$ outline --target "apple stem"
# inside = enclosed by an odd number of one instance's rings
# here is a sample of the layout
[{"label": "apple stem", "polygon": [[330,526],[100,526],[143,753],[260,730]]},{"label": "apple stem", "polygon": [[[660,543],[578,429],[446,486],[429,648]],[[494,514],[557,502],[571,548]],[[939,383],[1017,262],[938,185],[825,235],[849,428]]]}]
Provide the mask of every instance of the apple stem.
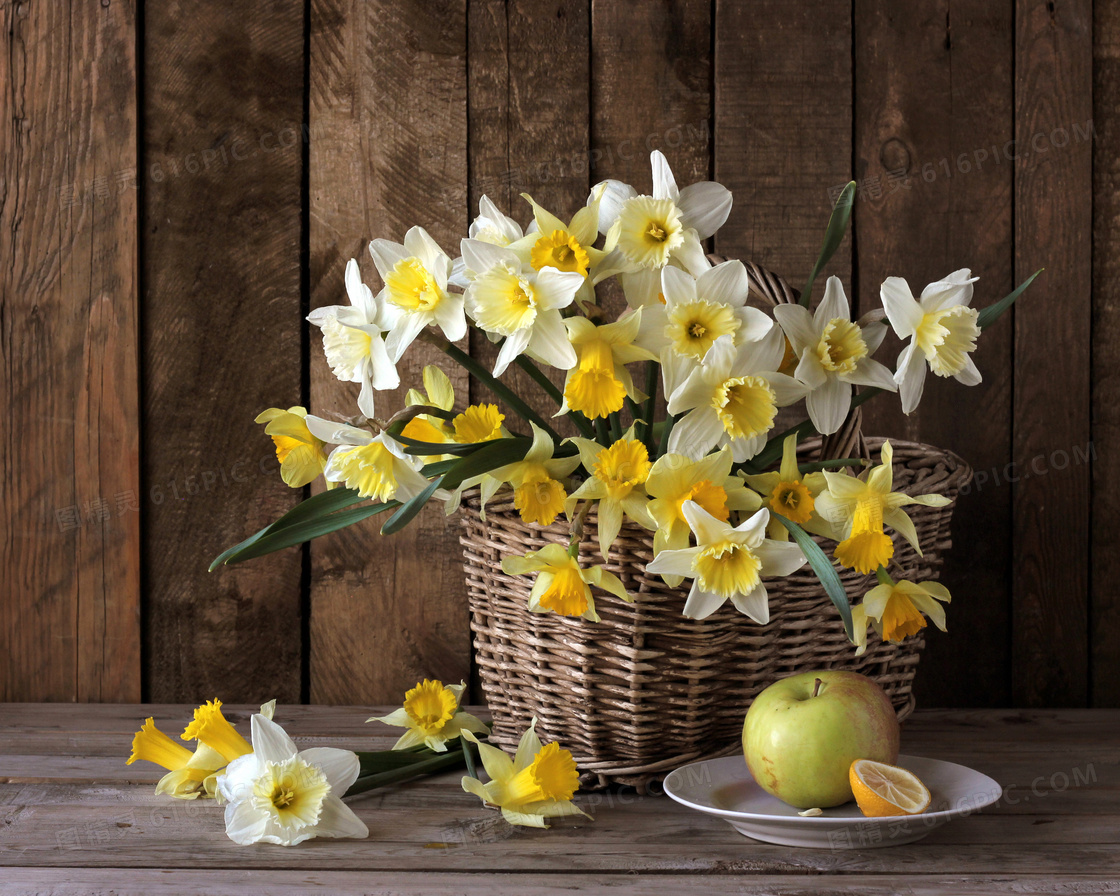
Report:
[{"label": "apple stem", "polygon": [[820,678],[816,678],[815,681],[812,697],[816,697],[818,694],[821,686],[823,682]]}]

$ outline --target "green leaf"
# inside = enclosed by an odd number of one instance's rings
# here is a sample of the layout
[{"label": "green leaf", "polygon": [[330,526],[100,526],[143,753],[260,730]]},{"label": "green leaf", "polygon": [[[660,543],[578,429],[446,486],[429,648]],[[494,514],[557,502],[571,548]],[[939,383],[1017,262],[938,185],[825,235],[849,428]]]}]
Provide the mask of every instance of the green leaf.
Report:
[{"label": "green leaf", "polygon": [[825,236],[819,256],[810,274],[800,298],[800,303],[807,308],[810,304],[812,288],[818,275],[839,248],[848,227],[854,204],[856,181],[847,184],[837,199],[830,216]]},{"label": "green leaf", "polygon": [[256,543],[266,536],[309,519],[316,519],[363,500],[354,489],[337,487],[323,492],[306,499],[272,523],[262,529],[254,535],[221,553],[209,566],[210,571],[227,562],[232,555],[241,551]]},{"label": "green leaf", "polygon": [[426,504],[441,484],[445,477],[438,477],[431,481],[425,489],[403,504],[399,508],[382,527],[381,534],[386,535],[392,534],[406,527]]},{"label": "green leaf", "polygon": [[846,591],[835,568],[816,542],[802,527],[779,514],[771,514],[788,530],[802,550],[825,589],[828,595],[840,614],[849,640],[853,640],[853,625],[850,606]]},{"label": "green leaf", "polygon": [[468,454],[491,442],[469,443],[432,443],[397,434],[392,437],[404,447],[405,454],[420,456],[447,455],[459,456]]},{"label": "green leaf", "polygon": [[290,547],[359,522],[369,517],[399,506],[399,502],[393,501],[382,504],[374,504],[334,513],[310,519],[273,530],[268,527],[252,539],[224,553],[211,564],[211,571],[221,564],[238,563]]},{"label": "green leaf", "polygon": [[479,450],[457,462],[444,477],[443,487],[452,490],[456,489],[466,480],[498,468],[524,459],[532,445],[532,440],[526,437],[520,437],[493,441],[487,444]]},{"label": "green leaf", "polygon": [[978,315],[977,324],[982,330],[994,323],[1018,298],[1044,269],[1039,269],[1007,296],[998,302],[981,310]]}]

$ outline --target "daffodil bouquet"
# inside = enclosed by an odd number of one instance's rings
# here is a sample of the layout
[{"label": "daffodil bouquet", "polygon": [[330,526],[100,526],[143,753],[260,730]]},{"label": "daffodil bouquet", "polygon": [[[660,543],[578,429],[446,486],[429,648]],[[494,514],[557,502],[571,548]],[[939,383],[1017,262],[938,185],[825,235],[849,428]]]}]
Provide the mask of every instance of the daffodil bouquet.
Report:
[{"label": "daffodil bouquet", "polygon": [[[907,415],[918,406],[927,372],[972,386],[982,378],[971,356],[981,335],[1031,282],[981,311],[971,307],[975,278],[964,268],[928,285],[916,298],[904,278],[890,277],[881,285],[882,308],[854,320],[841,280],[829,276],[815,310],[810,310],[814,283],[844,237],[856,185],[850,183],[833,208],[819,258],[797,303],[779,304],[769,313],[749,304],[750,279],[743,262],[709,258],[703,244],[727,220],[733,197],[722,185],[707,181],[679,189],[664,155],[653,152],[651,195],[616,180],[601,181],[567,221],[525,196],[533,217],[526,229],[485,197],[454,258],[418,225],[400,243],[376,238],[368,247],[383,285],[376,293],[364,283],[353,259],[345,270],[348,304],[318,308],[307,319],[321,329],[326,359],[338,380],[359,385],[356,417],[341,422],[310,414],[302,407],[268,409],[257,418],[274,441],[285,483],[299,489],[323,475],[328,488],[215,560],[213,566],[254,558],[387,512],[383,534],[402,529],[431,501],[454,513],[465,490],[479,489],[482,507],[505,488],[525,523],[544,527],[566,519],[571,541],[503,560],[506,574],[535,576],[528,609],[597,620],[593,588],[632,600],[616,575],[578,560],[585,518],[595,509],[599,554],[607,559],[625,519],[653,532],[654,559],[646,567],[672,587],[692,579],[682,615],[704,619],[729,600],[738,611],[763,624],[770,619],[765,581],[811,564],[861,652],[869,623],[885,639],[897,641],[933,622],[943,628],[948,591],[936,583],[893,582],[886,569],[895,549],[888,528],[922,552],[907,504],[946,505],[943,495],[906,496],[892,488],[892,446],[884,443],[878,465],[857,457],[822,457],[810,464],[798,463],[798,439],[835,433],[855,407],[874,395],[897,392]],[[508,406],[509,418],[494,404],[460,405],[444,370],[428,365],[402,408],[386,415],[375,395],[401,386],[398,364],[417,340],[437,347]],[[880,582],[853,608],[832,560]],[[498,348],[492,370],[457,347],[473,326]],[[597,297],[597,288],[612,278],[620,281],[627,307],[611,319]],[[889,327],[906,343],[893,369],[874,359]],[[526,371],[540,394],[520,395],[502,379],[512,364]],[[790,430],[774,432],[779,409],[802,403],[808,419]],[[836,542],[830,560],[813,535]]]}]

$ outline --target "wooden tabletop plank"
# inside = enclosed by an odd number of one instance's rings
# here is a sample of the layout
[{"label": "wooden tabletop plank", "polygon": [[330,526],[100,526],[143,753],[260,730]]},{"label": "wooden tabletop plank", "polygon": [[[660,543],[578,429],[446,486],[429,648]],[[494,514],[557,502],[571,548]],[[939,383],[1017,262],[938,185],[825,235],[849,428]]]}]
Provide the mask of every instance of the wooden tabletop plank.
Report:
[{"label": "wooden tabletop plank", "polygon": [[[366,871],[237,870],[197,870],[190,875],[190,892],[199,896],[234,896],[267,892],[273,896],[301,896],[309,892],[330,892],[338,896],[382,894],[397,896],[456,896],[484,890],[490,896],[523,896],[527,889],[523,874],[489,874],[482,881],[476,874],[444,873],[417,876],[406,873],[378,874],[374,881]],[[183,873],[175,869],[129,869],[125,875],[120,869],[85,869],[77,881],[71,869],[11,868],[0,883],[0,896],[19,896],[47,891],[56,896],[99,894],[118,896],[159,896],[183,892]],[[739,896],[746,892],[793,896],[816,894],[895,894],[900,891],[897,878],[890,876],[830,875],[803,877],[778,875],[710,876],[703,878],[703,891],[712,896]],[[621,875],[612,877],[559,874],[533,879],[533,894],[569,894],[610,892],[614,896],[677,896],[695,891],[697,878],[684,875]],[[940,874],[907,880],[905,891],[913,896],[951,892],[958,896],[1007,892],[1012,878],[1006,874],[984,875]],[[1057,881],[1050,875],[1014,875],[1015,893],[1030,894],[1117,892],[1117,881],[1104,875],[1076,874]]]},{"label": "wooden tabletop plank", "polygon": [[[1120,880],[1120,711],[1033,711],[919,712],[905,725],[904,750],[964,763],[989,774],[1007,788],[1000,804],[944,826],[919,843],[883,849],[797,850],[750,841],[719,820],[696,813],[666,798],[625,792],[581,793],[577,799],[596,821],[563,820],[550,831],[514,829],[459,788],[457,771],[357,797],[349,802],[371,829],[366,841],[315,841],[297,849],[239,848],[225,837],[221,808],[210,802],[170,801],[152,792],[161,771],[147,764],[123,764],[139,719],[151,713],[173,734],[190,713],[190,706],[4,706],[0,719],[0,847],[0,865],[7,866],[0,894],[50,888],[63,880],[80,882],[53,892],[96,892],[124,880],[138,892],[173,892],[189,879],[191,891],[251,892],[255,888],[285,893],[320,881],[337,891],[412,893],[395,876],[404,868],[423,877],[400,880],[427,893],[468,893],[482,885],[498,894],[519,884],[495,884],[492,871],[546,874],[557,889],[610,886],[616,892],[687,892],[672,876],[686,872],[718,876],[717,894],[767,886],[769,892],[879,892],[881,882],[864,876],[906,874],[906,885],[917,893],[943,886],[958,892],[993,892],[1001,875],[1025,892],[1046,892],[1047,882],[1070,881],[1069,873],[1089,869],[1103,876],[1079,882],[1092,891],[1100,881]],[[278,716],[302,746],[390,747],[395,732],[363,720],[385,708],[281,706]],[[239,868],[240,877],[200,878],[196,869]],[[229,707],[228,716],[242,727],[253,707]],[[285,889],[259,875],[271,869],[284,873]],[[782,874],[817,875],[812,882],[768,877]],[[961,877],[942,877],[947,867]]]}]

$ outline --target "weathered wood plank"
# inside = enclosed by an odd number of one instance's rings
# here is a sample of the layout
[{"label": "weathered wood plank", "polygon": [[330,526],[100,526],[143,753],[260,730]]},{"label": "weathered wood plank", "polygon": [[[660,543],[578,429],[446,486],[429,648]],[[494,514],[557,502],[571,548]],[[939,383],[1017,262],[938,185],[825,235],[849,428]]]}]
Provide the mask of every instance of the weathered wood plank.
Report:
[{"label": "weathered wood plank", "polygon": [[[1092,351],[1092,441],[1093,445],[1091,555],[1090,581],[1098,583],[1115,581],[1120,574],[1120,559],[1108,521],[1120,514],[1120,491],[1112,485],[1120,480],[1120,338],[1120,236],[1114,224],[1120,217],[1120,121],[1114,111],[1120,107],[1120,6],[1098,2],[1093,8],[1093,93],[1095,141],[1093,146]],[[1113,589],[1096,587],[1090,593],[1090,698],[1093,706],[1120,706],[1120,595]]]},{"label": "weathered wood plank", "polygon": [[[777,0],[746,3],[718,0],[715,6],[715,69],[714,176],[736,196],[728,221],[716,238],[715,247],[719,254],[755,262],[784,276],[798,289],[803,285],[818,254],[831,207],[830,189],[842,187],[851,177],[852,141],[852,3],[835,0],[810,4],[791,4]],[[849,236],[827,270],[850,283],[851,255]]]},{"label": "weathered wood plank", "polygon": [[[402,239],[409,226],[420,224],[453,256],[466,229],[466,0],[443,0],[439,3],[313,1],[311,5],[310,164],[310,259],[313,307],[344,302],[343,270],[348,258],[358,257],[366,283],[376,291],[381,286],[366,247],[371,238]],[[396,701],[421,677],[462,680],[469,669],[469,631],[456,524],[433,505],[397,536],[380,538],[375,521],[315,542],[311,547],[310,696],[315,703]],[[317,333],[312,338],[311,399],[316,413],[356,414],[356,391],[337,383],[324,362]],[[379,396],[379,408],[400,409],[406,388],[419,385],[422,366],[435,362],[449,373],[462,403],[467,395],[466,378],[433,349],[416,344],[398,366],[402,389]]]},{"label": "weathered wood plank", "polygon": [[0,700],[139,700],[141,695],[139,594],[140,556],[136,138],[137,128],[136,14],[132,1],[110,5],[0,4],[0,107],[4,122],[0,137],[0,401],[10,420],[0,452],[0,517],[6,521],[0,557],[0,637]]},{"label": "weathered wood plank", "polygon": [[[585,203],[589,189],[589,5],[571,0],[553,0],[547,3],[471,0],[469,19],[470,212],[473,219],[481,196],[488,195],[500,208],[524,226],[532,220],[532,209],[520,195],[524,191],[565,222]],[[510,367],[501,379],[547,419],[557,410],[556,403],[517,366]],[[498,349],[479,331],[470,332],[470,354],[492,370]],[[509,411],[490,390],[472,380],[470,402],[498,403],[508,415]],[[564,372],[544,368],[557,385],[563,386]],[[563,419],[557,422],[566,435],[574,432]]]},{"label": "weathered wood plank", "polygon": [[[855,17],[857,208],[854,220],[859,259],[856,289],[860,313],[880,307],[879,288],[886,276],[904,276],[917,295],[925,285],[965,266],[978,276],[974,302],[978,308],[1004,297],[1012,288],[1011,200],[1013,163],[1004,149],[1013,135],[1012,8],[1001,0],[899,5],[881,0],[856,0]],[[959,502],[953,520],[953,545],[940,578],[957,598],[949,611],[949,637],[931,631],[915,684],[919,704],[1001,706],[1010,703],[1010,643],[991,634],[1010,627],[1011,489],[994,484],[989,470],[1004,470],[1011,458],[1012,323],[1009,316],[984,334],[975,357],[985,381],[968,390],[954,380],[928,376],[920,408],[907,418],[896,396],[881,396],[864,407],[864,432],[918,441],[957,452],[980,472],[975,485]],[[890,334],[878,358],[893,368],[902,344]]]},{"label": "weathered wood plank", "polygon": [[[298,896],[313,891],[368,896],[372,892],[406,896],[463,896],[474,892],[497,896],[522,896],[528,883],[522,874],[431,873],[418,877],[410,873],[379,873],[373,891],[368,871],[251,870],[193,871],[190,878],[191,892],[200,896],[221,896],[267,892],[279,896]],[[141,896],[182,893],[183,877],[176,868],[130,869],[124,881],[120,869],[81,869],[81,882],[75,882],[73,870],[9,868],[0,889],[2,896],[21,896],[48,891],[54,896]],[[931,896],[948,892],[961,896],[1013,892],[1024,894],[1116,892],[1115,880],[1095,874],[1064,875],[1059,882],[1051,875],[1005,873],[989,875],[942,874],[906,877],[904,891],[913,896]],[[703,891],[720,896],[750,892],[789,896],[815,896],[820,893],[897,894],[900,882],[896,876],[825,874],[803,878],[780,875],[740,873],[705,876]],[[668,874],[596,876],[557,874],[532,879],[533,894],[609,893],[625,896],[677,896],[698,886],[694,876]]]},{"label": "weathered wood plank", "polygon": [[1047,270],[1015,313],[1014,456],[1024,474],[1013,487],[1014,539],[1012,638],[1012,698],[1017,705],[1085,705],[1088,698],[1089,467],[1076,453],[1088,450],[1090,435],[1091,212],[1092,4],[1087,0],[1061,2],[1019,0],[1016,6],[1016,136],[1019,153],[1015,173],[1015,277],[1018,282],[1043,266]]},{"label": "weathered wood plank", "polygon": [[303,4],[292,0],[271,0],[245,9],[220,2],[151,4],[145,17],[145,183],[143,217],[145,428],[146,685],[151,699],[200,700],[221,691],[230,699],[296,701],[300,696],[300,553],[295,551],[207,575],[210,560],[293,505],[299,498],[280,481],[270,442],[253,420],[263,408],[301,403],[300,205],[303,68]]}]

